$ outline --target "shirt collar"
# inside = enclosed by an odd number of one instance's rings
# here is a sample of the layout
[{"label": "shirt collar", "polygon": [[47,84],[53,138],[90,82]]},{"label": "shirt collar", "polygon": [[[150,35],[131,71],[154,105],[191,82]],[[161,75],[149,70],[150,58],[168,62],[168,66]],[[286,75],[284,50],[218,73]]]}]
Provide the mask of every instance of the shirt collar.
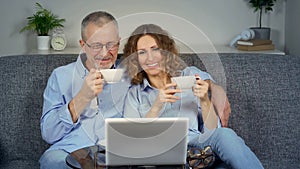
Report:
[{"label": "shirt collar", "polygon": [[150,89],[154,88],[152,87],[147,79],[148,78],[145,78],[143,79],[142,90],[146,90],[148,88],[152,88]]},{"label": "shirt collar", "polygon": [[78,73],[82,79],[87,75],[89,71],[88,71],[84,65],[84,64],[86,60],[86,54],[84,53],[80,53],[82,54],[79,54],[77,59],[75,68]]}]

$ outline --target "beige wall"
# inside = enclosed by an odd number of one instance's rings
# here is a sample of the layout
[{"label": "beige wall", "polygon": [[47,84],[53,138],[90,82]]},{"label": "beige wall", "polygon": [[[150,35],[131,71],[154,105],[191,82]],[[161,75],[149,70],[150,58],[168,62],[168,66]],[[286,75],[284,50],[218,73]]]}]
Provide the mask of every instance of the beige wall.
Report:
[{"label": "beige wall", "polygon": [[293,1],[289,0],[287,1],[286,12],[286,52],[289,54],[300,56],[300,23],[299,19],[300,13],[300,1]]},{"label": "beige wall", "polygon": [[[39,2],[45,7],[67,20],[65,24],[65,33],[68,39],[68,47],[77,47],[80,36],[80,23],[82,19],[87,13],[97,10],[106,10],[113,14],[120,22],[121,35],[123,39],[121,43],[124,43],[129,34],[136,26],[147,22],[145,21],[159,24],[170,32],[179,41],[179,45],[184,52],[184,46],[189,46],[192,50],[197,51],[199,45],[205,45],[209,44],[220,45],[228,45],[232,39],[244,29],[249,27],[256,26],[257,16],[249,6],[248,0],[150,0],[54,0],[40,0]],[[22,54],[30,51],[36,48],[36,43],[35,36],[28,32],[20,34],[18,30],[26,24],[26,17],[32,15],[35,1],[31,0],[1,0],[0,15],[1,26],[0,35],[1,39],[0,43],[0,55]],[[276,0],[278,1],[272,13],[264,15],[263,21],[264,25],[272,28],[271,37],[278,49],[283,50],[285,45],[285,0]]]}]

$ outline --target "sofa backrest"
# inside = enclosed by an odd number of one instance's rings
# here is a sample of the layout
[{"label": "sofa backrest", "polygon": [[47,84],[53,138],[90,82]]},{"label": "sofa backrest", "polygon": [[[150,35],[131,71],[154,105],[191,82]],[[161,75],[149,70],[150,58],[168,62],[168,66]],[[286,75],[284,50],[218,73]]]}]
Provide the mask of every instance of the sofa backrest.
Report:
[{"label": "sofa backrest", "polygon": [[[245,141],[248,146],[254,151],[263,164],[265,168],[299,168],[300,153],[298,151],[300,136],[298,128],[300,121],[300,97],[299,93],[300,85],[300,57],[296,56],[259,54],[181,54],[182,59],[189,65],[193,65],[209,72],[217,82],[223,86],[227,92],[229,100],[231,104],[232,111],[229,124]],[[50,146],[42,140],[40,132],[40,119],[42,111],[43,99],[43,92],[50,74],[54,68],[75,61],[77,56],[76,54],[64,55],[52,55],[27,55],[0,57],[0,72],[1,76],[0,83],[0,118],[1,122],[0,129],[2,132],[0,136],[0,165],[6,161],[19,160],[34,160],[37,164],[41,154]]]},{"label": "sofa backrest", "polygon": [[43,92],[50,74],[54,68],[65,64],[75,60],[77,56],[63,55],[59,56],[53,55],[22,55],[18,56],[12,56],[0,57],[0,72],[1,76],[0,83],[0,119],[1,123],[0,128],[1,133],[0,138],[0,165],[8,161],[19,160],[33,160],[37,163],[41,155],[49,146],[47,143],[42,140],[40,129],[40,119],[42,111],[43,99]]},{"label": "sofa backrest", "polygon": [[[229,127],[233,129],[244,139],[246,144],[251,148],[262,162],[265,168],[269,169],[282,168],[300,168],[300,155],[298,148],[300,145],[300,133],[298,127],[300,123],[300,57],[296,56],[269,54],[256,54],[224,53],[217,56],[214,54],[204,54],[192,55],[194,63],[203,62],[203,65],[218,83],[222,85],[227,92],[227,95],[231,104],[232,112],[229,123]],[[202,64],[196,64],[198,67]]]},{"label": "sofa backrest", "polygon": [[234,129],[239,135],[243,137],[246,143],[257,155],[266,169],[295,168],[300,168],[300,154],[298,150],[300,135],[298,127],[300,122],[300,56],[281,55],[247,54],[228,54],[222,56],[221,59],[225,70],[228,96],[231,103],[232,113],[230,120],[230,127]]}]

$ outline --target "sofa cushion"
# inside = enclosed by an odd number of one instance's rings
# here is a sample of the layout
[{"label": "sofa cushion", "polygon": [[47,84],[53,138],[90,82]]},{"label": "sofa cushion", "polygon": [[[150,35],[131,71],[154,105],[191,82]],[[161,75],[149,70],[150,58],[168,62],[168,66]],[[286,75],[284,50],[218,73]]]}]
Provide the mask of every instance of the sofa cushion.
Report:
[{"label": "sofa cushion", "polygon": [[31,169],[38,169],[39,167],[39,166],[36,160],[13,160],[11,161],[10,161],[6,163],[0,165],[0,168],[3,169],[28,169],[26,168]]},{"label": "sofa cushion", "polygon": [[296,56],[281,55],[237,54],[226,54],[221,57],[225,70],[228,96],[232,107],[232,114],[230,118],[230,126],[241,136],[262,162],[265,168],[300,168],[300,154],[298,150],[300,135],[298,127],[300,122],[300,115],[299,111],[300,107],[300,58]]},{"label": "sofa cushion", "polygon": [[195,55],[184,55],[183,59],[190,65],[196,65],[203,70],[207,70],[218,84],[221,84],[227,93],[231,106],[232,111],[229,122],[229,127],[233,129],[244,139],[246,144],[251,148],[261,161],[265,168],[300,168],[300,154],[297,148],[300,146],[300,133],[298,128],[300,121],[300,113],[298,113],[300,109],[300,57],[296,56],[283,55],[234,53],[208,54],[203,53]]}]

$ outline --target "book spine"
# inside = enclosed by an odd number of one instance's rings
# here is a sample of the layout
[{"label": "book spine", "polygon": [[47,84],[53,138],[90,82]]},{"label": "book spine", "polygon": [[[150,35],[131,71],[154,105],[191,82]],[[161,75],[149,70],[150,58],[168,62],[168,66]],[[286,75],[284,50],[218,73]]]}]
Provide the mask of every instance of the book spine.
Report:
[{"label": "book spine", "polygon": [[263,45],[253,46],[237,45],[237,49],[239,50],[248,51],[253,51],[268,50],[274,50],[275,48],[274,44],[271,44],[267,45]]},{"label": "book spine", "polygon": [[243,41],[241,40],[237,41],[237,44],[240,45],[252,46],[263,45],[272,44],[272,41],[270,40],[265,40],[255,39],[253,40],[247,41]]}]

